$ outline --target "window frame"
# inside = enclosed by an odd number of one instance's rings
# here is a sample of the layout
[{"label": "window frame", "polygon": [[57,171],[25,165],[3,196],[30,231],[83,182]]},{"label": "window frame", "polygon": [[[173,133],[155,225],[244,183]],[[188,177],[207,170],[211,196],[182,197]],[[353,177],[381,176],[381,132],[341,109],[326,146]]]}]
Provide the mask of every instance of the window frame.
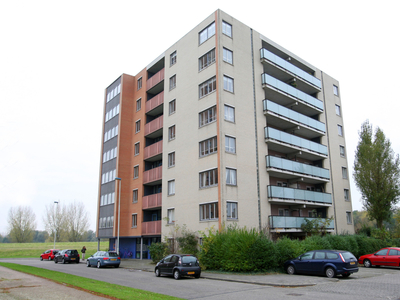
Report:
[{"label": "window frame", "polygon": [[214,76],[209,79],[203,82],[199,85],[199,99],[203,98],[212,93],[216,91],[217,87],[216,84],[216,76]]},{"label": "window frame", "polygon": [[[236,138],[232,136],[226,135],[225,136],[225,152],[233,154],[236,154]],[[232,147],[230,141],[233,141],[233,148]],[[232,152],[231,149],[233,149],[234,150]]]},{"label": "window frame", "polygon": [[[223,47],[223,61],[232,65],[233,65],[233,51],[230,50],[230,49]],[[230,61],[229,59],[230,57]]]},{"label": "window frame", "polygon": [[138,215],[139,214],[135,213],[133,214],[132,215],[132,228],[137,228],[138,219]]},{"label": "window frame", "polygon": [[350,201],[350,190],[346,188],[344,188],[344,200],[346,201]]},{"label": "window frame", "polygon": [[[233,37],[233,26],[229,23],[223,20],[222,23],[222,33],[227,36],[231,38]],[[226,29],[228,28],[229,30]]]},{"label": "window frame", "polygon": [[[226,167],[226,185],[233,186],[237,186],[237,170],[236,168]],[[234,176],[231,175],[235,174],[234,175]]]},{"label": "window frame", "polygon": [[170,101],[169,104],[169,115],[171,115],[175,113],[176,111],[176,99],[174,99]]},{"label": "window frame", "polygon": [[137,90],[140,90],[142,87],[142,77],[140,77],[139,79],[138,77],[137,84]]},{"label": "window frame", "polygon": [[211,65],[216,62],[215,49],[216,48],[213,48],[205,54],[200,57],[199,60],[199,72],[205,69]]},{"label": "window frame", "polygon": [[341,107],[339,105],[335,104],[335,111],[337,116],[341,116]]},{"label": "window frame", "polygon": [[333,85],[333,93],[335,96],[339,96],[339,87],[337,85]]},{"label": "window frame", "polygon": [[338,131],[338,135],[341,136],[343,136],[343,126],[339,124],[337,124]]},{"label": "window frame", "polygon": [[135,179],[139,178],[139,165],[135,165],[133,168],[133,179]]},{"label": "window frame", "polygon": [[229,92],[234,93],[234,79],[232,77],[225,75],[223,75],[223,88],[224,90]]},{"label": "window frame", "polygon": [[140,154],[140,142],[136,142],[134,145],[134,156],[136,156]]},{"label": "window frame", "polygon": [[204,110],[199,113],[199,128],[203,127],[216,121],[217,117],[216,111],[217,113],[216,106],[216,105],[213,106],[208,108]]},{"label": "window frame", "polygon": [[199,37],[199,45],[203,44],[205,42],[213,36],[215,35],[216,31],[215,21],[214,21],[206,27],[201,31],[200,31],[198,35]]},{"label": "window frame", "polygon": [[177,126],[173,125],[169,127],[168,130],[168,140],[171,141],[175,139],[176,137],[176,127]]},{"label": "window frame", "polygon": [[208,156],[218,152],[218,143],[217,136],[215,136],[199,142],[199,156],[200,158]]},{"label": "window frame", "polygon": [[213,187],[218,186],[218,168],[214,168],[212,169],[206,170],[199,172],[199,187],[200,189]]},{"label": "window frame", "polygon": [[132,203],[136,203],[138,202],[138,198],[139,194],[138,193],[138,189],[133,189],[132,199]]},{"label": "window frame", "polygon": [[170,196],[175,195],[175,187],[176,187],[175,183],[175,179],[174,179],[167,181],[167,195]]},{"label": "window frame", "polygon": [[347,167],[343,167],[342,165],[342,179],[348,179],[348,176]]},{"label": "window frame", "polygon": [[176,74],[174,75],[169,78],[169,89],[170,91],[176,88]]},{"label": "window frame", "polygon": [[[227,219],[230,220],[237,220],[238,218],[238,202],[234,201],[227,201]],[[235,208],[235,210],[232,209]],[[234,210],[234,214],[233,212]],[[234,206],[236,207],[233,207]]]},{"label": "window frame", "polygon": [[345,158],[346,157],[345,148],[343,145],[339,145],[339,148],[340,156]]},{"label": "window frame", "polygon": [[141,109],[141,99],[143,98],[140,98],[136,100],[136,111],[140,111]]},{"label": "window frame", "polygon": [[140,119],[136,121],[135,122],[135,134],[140,132],[141,128],[141,119]]},{"label": "window frame", "polygon": [[174,51],[170,54],[170,67],[176,64],[177,62],[177,52],[176,50]]},{"label": "window frame", "polygon": [[[224,120],[230,122],[235,123],[235,107],[227,104],[224,104]],[[231,110],[233,113],[233,120],[226,118],[230,116],[230,114],[229,116],[230,111],[226,109],[231,109]],[[228,111],[228,115],[227,113]]]},{"label": "window frame", "polygon": [[347,224],[352,224],[352,215],[351,211],[346,211],[346,218]]},{"label": "window frame", "polygon": [[[169,224],[170,225],[175,223],[175,208],[168,208],[167,211],[167,217],[168,219],[167,224]],[[172,217],[170,216],[172,213]]]},{"label": "window frame", "polygon": [[218,202],[219,201],[212,201],[214,202],[203,203],[199,204],[199,220],[202,221],[208,221],[217,220],[219,219]]},{"label": "window frame", "polygon": [[168,168],[174,167],[175,165],[175,151],[168,153]]}]

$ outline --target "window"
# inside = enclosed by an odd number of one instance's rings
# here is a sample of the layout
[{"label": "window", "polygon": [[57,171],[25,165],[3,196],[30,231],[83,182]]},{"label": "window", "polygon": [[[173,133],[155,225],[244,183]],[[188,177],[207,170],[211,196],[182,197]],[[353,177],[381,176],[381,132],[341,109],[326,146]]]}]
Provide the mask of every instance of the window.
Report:
[{"label": "window", "polygon": [[211,24],[206,28],[199,33],[199,44],[201,44],[205,42],[207,40],[214,35],[215,35],[215,22],[214,22]]},{"label": "window", "polygon": [[339,96],[338,87],[335,85],[333,85],[333,91],[334,95]]},{"label": "window", "polygon": [[169,102],[169,115],[173,114],[174,112],[175,114],[176,108],[176,101],[175,99]]},{"label": "window", "polygon": [[223,49],[223,60],[228,63],[233,64],[233,52],[231,50],[224,48]]},{"label": "window", "polygon": [[202,172],[199,173],[199,187],[202,188],[208,187],[215,186],[218,184],[218,169],[214,169],[210,170]]},{"label": "window", "polygon": [[169,126],[168,132],[168,136],[169,140],[171,140],[175,139],[175,125],[174,125],[170,127]]},{"label": "window", "polygon": [[199,58],[199,71],[200,71],[207,67],[213,63],[215,62],[215,49],[212,49],[207,53]]},{"label": "window", "polygon": [[226,184],[228,185],[232,185],[236,186],[237,184],[237,171],[236,169],[226,168]]},{"label": "window", "polygon": [[199,85],[199,97],[201,98],[207,95],[216,90],[216,77],[214,77],[210,79]]},{"label": "window", "polygon": [[213,220],[218,219],[218,203],[216,202],[212,202],[214,203],[201,204],[200,207],[200,221],[207,220]]},{"label": "window", "polygon": [[228,91],[233,93],[234,91],[234,86],[233,79],[229,77],[224,75],[223,79],[224,83],[224,90]]},{"label": "window", "polygon": [[139,120],[135,122],[135,131],[136,133],[140,132],[140,120]]},{"label": "window", "polygon": [[216,106],[212,106],[214,107],[209,108],[206,110],[199,113],[199,127],[201,127],[210,123],[216,120]]},{"label": "window", "polygon": [[175,180],[172,180],[168,181],[168,195],[174,195],[175,193]]},{"label": "window", "polygon": [[224,118],[226,121],[235,122],[235,108],[227,105],[224,105]]},{"label": "window", "polygon": [[335,104],[335,107],[336,115],[341,116],[341,113],[340,106]]},{"label": "window", "polygon": [[349,201],[350,200],[349,195],[349,189],[344,189],[344,197],[345,201]]},{"label": "window", "polygon": [[176,86],[176,75],[175,75],[171,77],[170,76],[169,85],[169,90],[171,90],[175,88]]},{"label": "window", "polygon": [[132,214],[132,227],[137,227],[137,214]]},{"label": "window", "polygon": [[141,98],[139,98],[136,102],[136,111],[139,111],[141,108]]},{"label": "window", "polygon": [[346,167],[342,167],[342,177],[343,179],[347,179],[348,178],[347,175],[347,168]]},{"label": "window", "polygon": [[346,212],[347,225],[348,224],[352,224],[352,221],[351,212]]},{"label": "window", "polygon": [[398,256],[400,255],[400,251],[395,249],[391,249],[390,248],[389,253],[388,255],[391,256]]},{"label": "window", "polygon": [[174,212],[174,208],[170,208],[172,209],[168,209],[167,212],[168,220],[168,224],[174,224],[175,220]]},{"label": "window", "polygon": [[222,21],[222,32],[226,35],[230,37],[232,37],[232,25],[231,25],[228,23],[224,21]]},{"label": "window", "polygon": [[135,156],[139,154],[140,150],[140,142],[136,143],[135,142],[134,149],[134,154]]},{"label": "window", "polygon": [[203,157],[217,152],[217,137],[214,137],[203,141],[199,143],[199,157]]},{"label": "window", "polygon": [[225,151],[231,153],[236,153],[236,139],[234,137],[226,136],[225,137]]},{"label": "window", "polygon": [[175,50],[170,56],[170,66],[174,65],[177,61],[177,54]]},{"label": "window", "polygon": [[338,134],[339,136],[343,136],[343,129],[341,125],[337,125],[338,129]]},{"label": "window", "polygon": [[136,190],[133,190],[133,195],[132,202],[134,203],[138,202],[138,189],[134,189]]},{"label": "window", "polygon": [[341,145],[339,146],[340,148],[340,155],[341,157],[345,157],[345,147]]},{"label": "window", "polygon": [[139,177],[139,166],[134,166],[133,175],[134,179]]},{"label": "window", "polygon": [[175,152],[172,152],[168,154],[168,167],[172,167],[175,166]]},{"label": "window", "polygon": [[139,78],[137,81],[137,90],[141,89],[142,87],[142,78]]},{"label": "window", "polygon": [[238,219],[238,203],[236,202],[227,202],[227,219]]}]

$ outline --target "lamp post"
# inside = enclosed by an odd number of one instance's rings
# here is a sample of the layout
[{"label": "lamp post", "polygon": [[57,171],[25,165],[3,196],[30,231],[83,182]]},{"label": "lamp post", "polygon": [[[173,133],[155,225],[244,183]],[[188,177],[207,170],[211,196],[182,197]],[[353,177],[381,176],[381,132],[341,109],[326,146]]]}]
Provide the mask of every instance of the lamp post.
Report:
[{"label": "lamp post", "polygon": [[[56,237],[57,230],[56,221],[56,214],[57,210],[56,208],[57,206],[55,205],[54,208],[55,206],[54,222],[54,228],[55,226],[54,231],[54,248],[52,249],[55,249]],[[54,201],[54,204],[59,204],[58,203],[58,201]]]},{"label": "lamp post", "polygon": [[116,251],[119,256],[119,247],[120,229],[120,207],[121,189],[121,178],[117,177],[114,179],[119,181],[118,198],[118,225],[117,236],[117,240]]}]

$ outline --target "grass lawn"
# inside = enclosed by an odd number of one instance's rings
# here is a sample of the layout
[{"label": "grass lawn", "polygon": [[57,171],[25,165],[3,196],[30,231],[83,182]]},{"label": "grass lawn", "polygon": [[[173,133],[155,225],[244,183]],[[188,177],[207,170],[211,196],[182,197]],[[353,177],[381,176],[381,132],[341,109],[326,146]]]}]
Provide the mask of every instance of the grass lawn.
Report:
[{"label": "grass lawn", "polygon": [[169,299],[181,299],[174,297],[160,294],[132,288],[109,283],[77,276],[71,276],[70,274],[33,267],[9,263],[4,263],[0,262],[0,266],[6,267],[11,269],[51,280],[69,286],[77,287],[84,290],[100,295],[104,295],[120,299]]}]

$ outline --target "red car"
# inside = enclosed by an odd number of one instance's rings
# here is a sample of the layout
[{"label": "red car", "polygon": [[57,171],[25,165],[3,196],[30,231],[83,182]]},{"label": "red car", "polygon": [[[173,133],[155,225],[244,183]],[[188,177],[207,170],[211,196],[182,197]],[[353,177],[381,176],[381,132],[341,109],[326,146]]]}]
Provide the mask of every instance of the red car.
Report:
[{"label": "red car", "polygon": [[40,258],[41,262],[43,260],[49,260],[49,261],[54,259],[54,256],[61,250],[55,249],[51,249],[47,250],[41,254]]},{"label": "red car", "polygon": [[363,265],[368,268],[372,266],[395,266],[399,267],[400,265],[400,248],[394,247],[386,247],[388,248],[383,248],[375,253],[361,256],[358,260],[358,263]]}]

